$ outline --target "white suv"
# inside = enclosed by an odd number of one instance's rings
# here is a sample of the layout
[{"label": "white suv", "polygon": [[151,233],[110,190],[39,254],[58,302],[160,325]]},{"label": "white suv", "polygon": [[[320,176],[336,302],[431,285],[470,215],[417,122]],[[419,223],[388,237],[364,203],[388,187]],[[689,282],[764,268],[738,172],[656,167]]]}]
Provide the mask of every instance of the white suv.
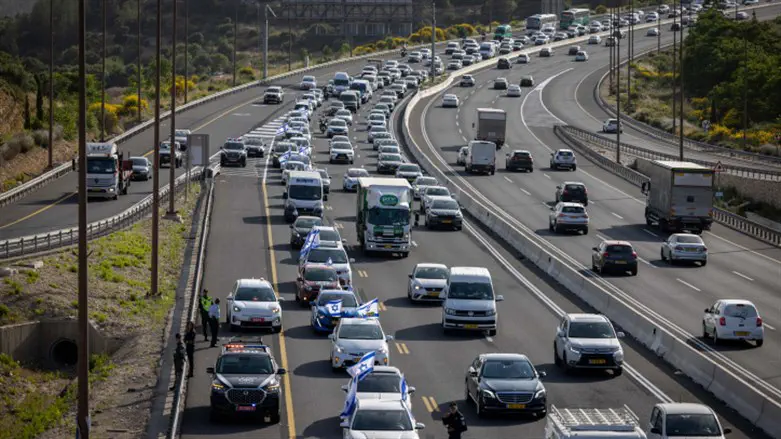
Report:
[{"label": "white suv", "polygon": [[600,314],[573,314],[565,314],[557,328],[556,337],[554,341],[554,360],[556,365],[562,367],[567,371],[578,368],[605,369],[612,369],[615,376],[620,376],[623,371],[624,352],[618,339],[624,337],[624,333],[615,331],[612,324],[608,318]]},{"label": "white suv", "polygon": [[416,421],[408,406],[403,401],[389,401],[357,400],[355,408],[347,420],[342,421],[339,426],[343,428],[343,439],[383,438],[390,437],[402,439],[419,439],[420,437],[417,431],[423,429],[425,425]]},{"label": "white suv", "polygon": [[279,303],[285,299],[277,296],[270,282],[262,279],[241,279],[236,281],[231,292],[227,298],[226,320],[233,331],[243,327],[268,328],[277,333],[282,330],[282,311]]},{"label": "white suv", "polygon": [[352,318],[342,317],[339,321],[335,329],[328,337],[332,341],[330,360],[332,370],[336,372],[340,370],[357,364],[366,353],[375,352],[375,365],[382,365],[387,366],[389,362],[389,341],[393,340],[393,336],[385,335],[378,318]]},{"label": "white suv", "polygon": [[496,335],[498,326],[497,302],[505,300],[502,295],[495,295],[490,274],[487,268],[479,267],[451,267],[448,274],[448,279],[440,298],[444,300],[442,308],[442,326],[445,333],[455,329],[462,330],[487,331],[490,336]]}]

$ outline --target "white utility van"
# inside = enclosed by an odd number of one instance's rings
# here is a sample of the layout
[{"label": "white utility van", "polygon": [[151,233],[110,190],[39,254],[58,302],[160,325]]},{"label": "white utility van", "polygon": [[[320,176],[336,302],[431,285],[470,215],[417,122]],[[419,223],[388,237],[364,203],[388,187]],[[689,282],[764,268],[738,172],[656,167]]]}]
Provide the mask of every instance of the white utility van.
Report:
[{"label": "white utility van", "polygon": [[479,52],[483,60],[487,59],[492,58],[496,55],[496,47],[494,43],[490,42],[484,42],[480,44]]},{"label": "white utility van", "polygon": [[344,72],[338,72],[334,75],[333,80],[334,93],[337,97],[342,92],[350,89],[350,85],[352,81],[352,79],[348,73]]},{"label": "white utility van", "polygon": [[467,173],[480,172],[494,175],[496,167],[496,144],[492,142],[475,140],[469,143],[467,155],[465,161],[465,169]]},{"label": "white utility van", "polygon": [[323,193],[322,183],[322,179],[319,172],[313,171],[291,171],[287,183],[283,198],[285,198],[284,212],[285,220],[289,222],[294,221],[297,217],[302,215],[322,217],[324,209],[324,201],[327,201],[327,195]]},{"label": "white utility van", "polygon": [[450,267],[447,282],[440,296],[444,300],[442,310],[442,326],[445,333],[454,330],[464,330],[487,331],[490,336],[496,335],[498,326],[498,318],[496,302],[504,300],[503,296],[494,294],[491,275],[487,268],[479,267]]}]

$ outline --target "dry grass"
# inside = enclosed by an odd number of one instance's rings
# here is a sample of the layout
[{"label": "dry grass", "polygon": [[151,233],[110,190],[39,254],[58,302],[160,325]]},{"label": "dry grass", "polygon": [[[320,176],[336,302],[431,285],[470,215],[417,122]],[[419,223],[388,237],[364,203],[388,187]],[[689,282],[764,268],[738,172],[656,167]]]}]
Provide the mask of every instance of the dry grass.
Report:
[{"label": "dry grass", "polygon": [[[157,375],[156,369],[162,347],[161,337],[174,301],[183,257],[199,186],[194,184],[188,204],[179,203],[183,223],[160,221],[160,296],[149,297],[149,272],[151,220],[147,219],[126,230],[90,242],[89,280],[90,284],[90,317],[107,336],[124,338],[124,345],[111,359],[109,371],[104,371],[104,380],[92,384],[93,431],[94,437],[136,438],[145,430]],[[72,317],[77,315],[77,259],[74,251],[69,250],[43,258],[44,266],[40,270],[21,272],[0,284],[0,302],[6,306],[5,312],[0,309],[0,324],[27,321],[42,317],[53,318]],[[55,439],[73,436],[73,416],[69,415],[72,400],[66,395],[56,397],[65,381],[50,374],[19,369],[26,372],[17,375],[16,399],[43,393],[49,397],[44,399],[42,413],[57,412],[57,416],[47,417],[34,432],[26,433],[24,412],[0,404],[0,421],[5,426],[0,432],[0,438],[24,439],[28,438]],[[126,433],[107,433],[107,429],[126,430]],[[40,436],[44,427],[50,431]],[[29,373],[30,379],[22,378]]]}]

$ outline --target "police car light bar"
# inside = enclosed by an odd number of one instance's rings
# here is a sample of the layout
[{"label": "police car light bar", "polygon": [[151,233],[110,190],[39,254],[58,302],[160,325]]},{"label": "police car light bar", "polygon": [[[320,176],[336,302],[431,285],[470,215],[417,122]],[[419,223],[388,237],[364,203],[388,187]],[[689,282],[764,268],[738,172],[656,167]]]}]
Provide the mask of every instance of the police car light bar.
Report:
[{"label": "police car light bar", "polygon": [[269,347],[265,345],[255,344],[244,344],[230,343],[223,346],[223,350],[226,352],[233,351],[260,350],[265,352],[269,352]]}]

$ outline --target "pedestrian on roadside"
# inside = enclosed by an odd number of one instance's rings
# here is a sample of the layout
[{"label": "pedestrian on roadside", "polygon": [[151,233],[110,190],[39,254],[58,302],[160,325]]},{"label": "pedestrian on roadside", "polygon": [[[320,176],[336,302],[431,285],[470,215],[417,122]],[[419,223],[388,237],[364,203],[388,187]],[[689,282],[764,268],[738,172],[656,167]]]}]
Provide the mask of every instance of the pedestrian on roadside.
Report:
[{"label": "pedestrian on roadside", "polygon": [[180,333],[176,333],[175,336],[176,341],[176,345],[173,356],[175,375],[175,383],[171,386],[169,390],[173,391],[177,387],[181,380],[184,371],[184,367],[186,360],[185,354],[185,350],[184,346],[182,342],[182,338]]},{"label": "pedestrian on roadside", "polygon": [[208,314],[209,320],[211,327],[211,333],[212,337],[211,344],[211,348],[216,346],[219,327],[220,321],[220,302],[219,298],[215,298],[213,302],[209,309]]},{"label": "pedestrian on roadside", "polygon": [[194,375],[194,354],[196,335],[195,326],[194,322],[191,321],[186,324],[186,330],[184,338],[186,352],[187,356],[188,366],[188,378],[193,377]]},{"label": "pedestrian on roadside", "polygon": [[464,416],[460,413],[456,402],[450,402],[448,414],[442,417],[442,421],[447,429],[448,435],[448,439],[461,439],[463,432],[467,431],[467,428]]},{"label": "pedestrian on roadside", "polygon": [[201,320],[202,329],[205,340],[208,341],[208,335],[207,328],[210,322],[209,315],[209,309],[212,304],[212,298],[208,294],[208,290],[204,289],[201,296],[199,304],[199,308]]}]

